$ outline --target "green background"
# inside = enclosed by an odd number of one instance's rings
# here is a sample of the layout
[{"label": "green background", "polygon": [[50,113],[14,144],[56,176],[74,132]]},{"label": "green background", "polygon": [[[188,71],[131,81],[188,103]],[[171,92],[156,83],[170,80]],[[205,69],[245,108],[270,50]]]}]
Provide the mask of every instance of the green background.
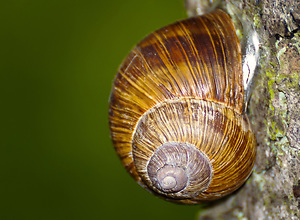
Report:
[{"label": "green background", "polygon": [[120,219],[194,219],[200,206],[186,206],[173,204],[157,198],[137,185],[124,169],[115,153],[109,137],[108,120],[108,99],[113,79],[121,62],[135,44],[152,31],[175,21],[186,17],[183,0],[114,0],[109,1],[89,0],[80,1],[72,0],[49,1],[37,0],[12,0],[1,4],[0,19],[0,38],[1,42],[0,55],[1,133],[0,142],[1,146],[0,159],[0,219]]}]

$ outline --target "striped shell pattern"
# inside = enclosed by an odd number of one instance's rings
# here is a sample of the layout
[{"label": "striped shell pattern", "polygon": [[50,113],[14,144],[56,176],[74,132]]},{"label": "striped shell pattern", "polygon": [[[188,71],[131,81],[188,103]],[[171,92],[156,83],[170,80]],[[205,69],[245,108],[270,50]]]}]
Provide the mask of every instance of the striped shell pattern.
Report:
[{"label": "striped shell pattern", "polygon": [[244,112],[244,93],[240,44],[235,32],[234,26],[229,16],[220,9],[212,13],[183,20],[170,25],[152,33],[134,47],[122,64],[114,81],[113,87],[110,98],[109,116],[111,135],[115,149],[126,169],[138,183],[156,195],[170,201],[187,204],[194,204],[217,199],[227,195],[240,187],[251,174],[255,159],[255,138],[249,121]]}]

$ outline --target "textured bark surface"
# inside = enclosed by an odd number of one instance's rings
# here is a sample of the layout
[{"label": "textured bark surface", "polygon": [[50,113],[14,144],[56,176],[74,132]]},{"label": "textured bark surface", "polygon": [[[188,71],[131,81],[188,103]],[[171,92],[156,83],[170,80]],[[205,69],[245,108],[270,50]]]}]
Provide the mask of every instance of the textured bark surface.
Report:
[{"label": "textured bark surface", "polygon": [[276,219],[300,219],[300,102],[300,27],[300,0],[261,0],[253,1],[249,0],[239,1],[231,1],[240,5],[243,11],[253,22],[260,38],[260,57],[255,86],[248,110],[256,134],[258,154],[254,171],[247,183],[237,192],[222,201],[210,205],[200,214],[199,219]]}]

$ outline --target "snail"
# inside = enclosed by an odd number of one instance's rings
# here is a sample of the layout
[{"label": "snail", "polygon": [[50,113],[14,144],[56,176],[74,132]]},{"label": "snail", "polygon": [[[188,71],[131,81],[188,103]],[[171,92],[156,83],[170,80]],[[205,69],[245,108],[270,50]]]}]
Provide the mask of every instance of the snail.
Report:
[{"label": "snail", "polygon": [[167,26],[152,33],[133,48],[120,67],[114,81],[110,97],[109,114],[110,129],[112,141],[124,167],[139,184],[154,194],[169,201],[186,204],[195,204],[218,199],[235,191],[247,180],[251,173],[254,165],[256,154],[256,141],[248,118],[245,112],[246,100],[246,95],[243,75],[241,49],[234,25],[229,15],[218,9],[210,13],[186,19]]}]

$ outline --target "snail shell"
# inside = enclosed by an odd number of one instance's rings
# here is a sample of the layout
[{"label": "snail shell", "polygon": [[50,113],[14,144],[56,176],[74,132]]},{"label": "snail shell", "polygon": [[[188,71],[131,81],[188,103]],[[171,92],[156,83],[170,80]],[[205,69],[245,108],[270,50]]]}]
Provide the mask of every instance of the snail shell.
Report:
[{"label": "snail shell", "polygon": [[235,33],[234,26],[229,16],[220,9],[212,13],[180,21],[163,28],[151,34],[134,47],[121,66],[115,79],[110,98],[109,116],[111,135],[116,151],[126,169],[138,183],[156,195],[173,202],[189,204],[193,204],[220,198],[238,189],[247,179],[251,173],[254,164],[256,152],[255,147],[255,138],[248,119],[244,112],[244,94],[240,43]]}]

